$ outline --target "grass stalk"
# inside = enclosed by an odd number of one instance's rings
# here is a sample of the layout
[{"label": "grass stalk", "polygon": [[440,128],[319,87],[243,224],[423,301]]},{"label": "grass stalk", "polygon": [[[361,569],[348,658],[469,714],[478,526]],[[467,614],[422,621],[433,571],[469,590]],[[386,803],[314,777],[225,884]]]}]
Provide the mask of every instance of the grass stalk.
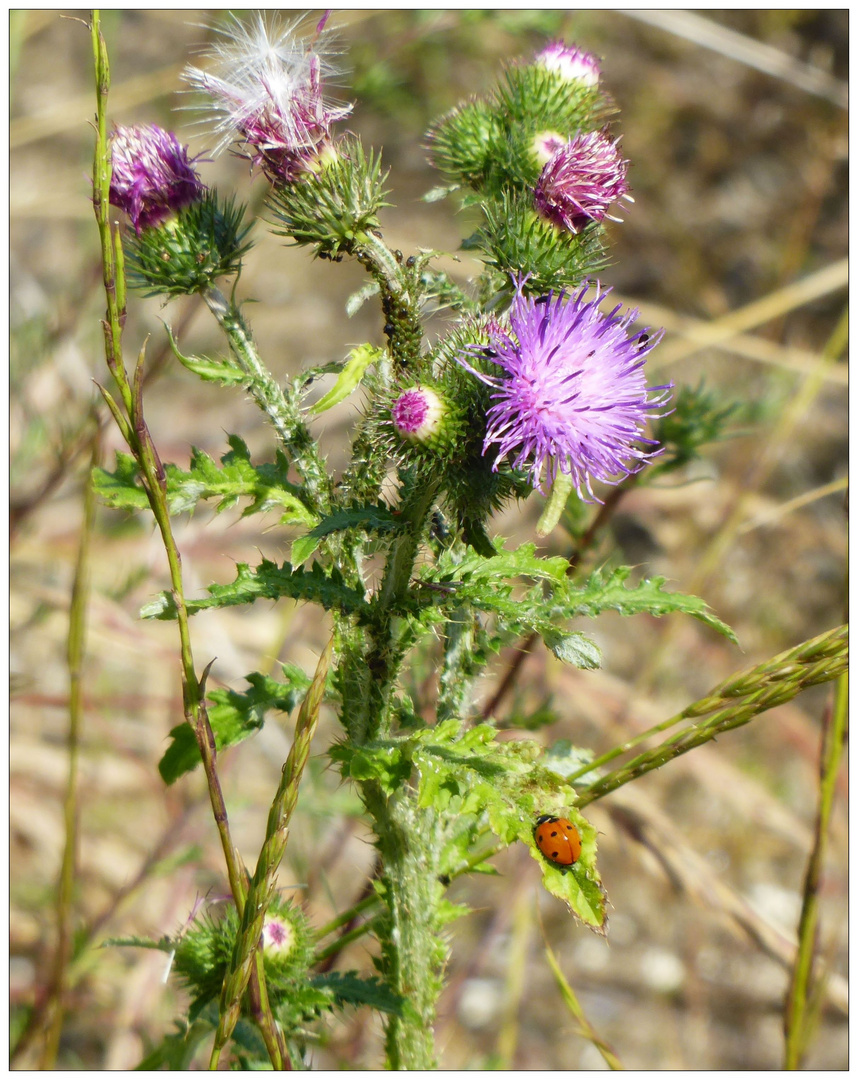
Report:
[{"label": "grass stalk", "polygon": [[813,846],[806,871],[802,907],[798,929],[798,947],[786,998],[784,1023],[785,1029],[785,1052],[784,1069],[799,1070],[812,1032],[815,1011],[812,1005],[820,979],[814,977],[814,964],[820,915],[820,889],[837,778],[847,731],[848,693],[848,676],[844,673],[838,680],[833,703],[826,715],[823,731],[820,764],[819,800]]},{"label": "grass stalk", "polygon": [[708,695],[689,706],[679,714],[652,730],[660,730],[696,716],[704,719],[675,733],[658,746],[636,757],[617,770],[593,782],[581,792],[577,806],[581,808],[648,772],[661,767],[680,755],[728,731],[747,723],[760,713],[790,700],[805,688],[840,677],[846,671],[848,655],[848,627],[844,624],[739,674],[720,684]]},{"label": "grass stalk", "polygon": [[[167,501],[165,473],[144,417],[142,399],[145,342],[140,351],[133,378],[130,382],[123,361],[122,342],[126,293],[122,243],[119,231],[112,228],[109,219],[109,196],[111,169],[110,149],[107,131],[107,101],[110,84],[109,64],[106,46],[100,30],[100,16],[98,10],[92,12],[91,27],[96,76],[97,110],[97,133],[93,172],[94,208],[100,236],[107,314],[104,324],[106,360],[119,392],[119,403],[107,391],[101,391],[138,465],[167,556],[180,640],[184,715],[194,733],[201,755],[213,813],[223,851],[231,890],[239,913],[243,913],[246,893],[246,873],[231,838],[227,810],[218,773],[216,747],[205,704],[206,671],[201,679],[197,678],[190,636],[189,617],[184,597],[181,557],[174,538]],[[252,1000],[256,1005],[260,1027],[275,1066],[283,1061],[277,1050],[282,1042],[275,1036],[276,1026],[268,1004],[262,968],[255,970]]]},{"label": "grass stalk", "polygon": [[69,687],[68,772],[63,810],[65,841],[57,891],[57,939],[50,993],[53,1000],[39,1062],[40,1070],[52,1070],[55,1065],[63,1023],[64,999],[68,986],[68,967],[71,956],[74,890],[77,870],[79,795],[78,780],[80,739],[83,720],[83,671],[86,643],[86,619],[88,606],[90,553],[96,510],[96,500],[92,478],[93,470],[99,465],[101,449],[100,429],[95,416],[95,431],[92,437],[91,463],[83,498],[83,518],[71,597],[67,653]]},{"label": "grass stalk", "polygon": [[231,1035],[239,1018],[241,1001],[257,963],[257,951],[263,928],[264,918],[276,888],[276,874],[288,842],[289,824],[297,802],[300,783],[318,721],[333,645],[332,637],[319,659],[313,681],[306,694],[297,719],[294,740],[281,774],[281,779],[269,813],[266,835],[248,891],[230,968],[224,981],[219,1022],[210,1061],[210,1069],[216,1069],[224,1046]]},{"label": "grass stalk", "polygon": [[592,1044],[598,1050],[609,1069],[616,1071],[622,1071],[624,1067],[611,1047],[596,1031],[586,1016],[574,991],[566,979],[555,954],[546,941],[545,946],[545,955],[556,981],[565,1005],[570,1013],[579,1024],[578,1034]]}]

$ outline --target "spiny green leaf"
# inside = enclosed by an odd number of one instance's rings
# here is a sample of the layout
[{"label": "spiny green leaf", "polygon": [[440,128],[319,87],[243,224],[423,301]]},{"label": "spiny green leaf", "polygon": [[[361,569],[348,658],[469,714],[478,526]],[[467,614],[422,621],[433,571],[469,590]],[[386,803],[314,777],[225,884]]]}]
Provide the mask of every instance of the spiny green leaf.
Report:
[{"label": "spiny green leaf", "polygon": [[[486,814],[491,831],[504,843],[525,842],[542,868],[545,887],[567,903],[574,914],[589,926],[600,931],[605,921],[605,901],[596,864],[596,830],[575,808],[576,792],[558,773],[546,765],[540,745],[527,740],[497,743],[494,729],[486,723],[464,732],[458,720],[448,720],[434,728],[416,733],[403,742],[411,746],[411,755],[419,774],[419,798],[421,805],[429,805],[446,814]],[[538,815],[552,813],[572,819],[582,838],[582,855],[573,867],[563,870],[548,862],[537,849],[532,832]]]},{"label": "spiny green leaf", "polygon": [[[231,507],[243,496],[252,500],[242,516],[274,509],[280,510],[280,524],[313,525],[318,518],[303,503],[301,489],[288,481],[289,462],[279,450],[274,464],[252,465],[247,445],[235,435],[228,437],[232,450],[222,457],[219,467],[208,454],[196,448],[192,450],[190,469],[184,470],[172,463],[165,464],[168,506],[172,515],[192,510],[200,500],[217,499],[216,513]],[[148,500],[139,479],[139,471],[133,456],[117,452],[117,467],[114,474],[98,468],[95,472],[96,490],[109,506],[130,510],[139,510],[148,507]]]},{"label": "spiny green leaf", "polygon": [[139,481],[139,469],[133,456],[117,450],[116,457],[116,470],[112,473],[100,468],[93,469],[93,482],[96,493],[108,506],[133,511],[149,508],[149,502],[145,491]]},{"label": "spiny green leaf", "polygon": [[663,588],[666,578],[660,577],[642,580],[638,585],[629,588],[624,584],[631,572],[630,567],[620,567],[608,574],[601,570],[593,574],[583,586],[570,586],[565,601],[566,614],[593,616],[607,610],[614,610],[625,616],[643,613],[658,616],[679,612],[692,616],[736,643],[737,639],[733,631],[713,614],[704,601],[697,597],[677,592],[664,592]]},{"label": "spiny green leaf", "polygon": [[303,503],[300,489],[288,480],[289,464],[282,452],[278,450],[275,462],[254,466],[247,446],[238,436],[231,435],[228,440],[232,450],[222,457],[220,467],[202,450],[193,448],[190,471],[183,471],[174,466],[167,466],[168,497],[172,514],[190,509],[201,499],[218,499],[217,513],[234,505],[240,497],[249,497],[253,501],[243,512],[243,516],[275,509],[281,510],[280,524],[308,524],[316,522],[316,517]]},{"label": "spiny green leaf", "polygon": [[355,1006],[367,1005],[376,1010],[391,1015],[402,1015],[405,999],[376,977],[362,978],[357,971],[340,972],[336,971],[310,977],[310,984],[315,988],[330,992],[338,1006],[350,1005]]},{"label": "spiny green leaf", "polygon": [[393,794],[407,782],[412,770],[412,765],[403,742],[388,740],[370,744],[357,748],[342,743],[334,745],[329,752],[331,759],[340,764],[343,777],[361,782],[369,780],[375,781],[389,794]]},{"label": "spiny green leaf", "polygon": [[323,538],[335,532],[360,527],[366,531],[382,533],[393,531],[399,524],[398,520],[387,507],[378,504],[341,510],[322,519],[308,534],[293,541],[291,551],[293,567],[299,567],[313,553]]},{"label": "spiny green leaf", "polygon": [[[442,583],[451,579],[473,584],[485,581],[496,583],[499,578],[513,579],[520,576],[536,580],[563,581],[568,571],[568,561],[561,556],[547,557],[536,555],[536,544],[526,543],[514,550],[499,549],[494,556],[486,558],[470,550],[458,563],[451,552],[443,552],[435,568],[430,569],[425,576]],[[495,542],[496,550],[505,541],[498,537]]]},{"label": "spiny green leaf", "polygon": [[[347,614],[367,615],[370,608],[362,593],[345,584],[341,573],[335,568],[325,570],[315,562],[309,571],[293,569],[288,562],[280,566],[265,558],[255,569],[244,563],[238,563],[236,581],[226,585],[210,585],[208,599],[186,600],[189,615],[205,609],[252,603],[258,599],[276,600],[285,597],[316,602],[327,609],[335,609]],[[175,603],[171,593],[165,591],[141,609],[141,617],[168,620],[176,617]]]},{"label": "spiny green leaf", "polygon": [[[247,676],[250,689],[242,693],[231,690],[216,689],[209,692],[208,716],[218,751],[241,742],[263,726],[266,711],[273,709],[288,713],[300,703],[311,681],[300,669],[291,665],[283,665],[283,671],[288,680],[282,683],[255,671]],[[201,759],[197,742],[189,723],[185,722],[171,729],[170,736],[172,741],[159,763],[158,768],[164,782],[168,785],[200,764]]]}]

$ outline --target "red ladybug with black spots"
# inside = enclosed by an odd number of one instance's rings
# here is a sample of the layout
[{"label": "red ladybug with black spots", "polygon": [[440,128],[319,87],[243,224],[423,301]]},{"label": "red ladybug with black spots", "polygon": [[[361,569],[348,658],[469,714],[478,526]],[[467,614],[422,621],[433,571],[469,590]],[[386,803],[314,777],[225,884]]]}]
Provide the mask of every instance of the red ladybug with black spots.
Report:
[{"label": "red ladybug with black spots", "polygon": [[578,830],[568,819],[549,815],[542,815],[537,819],[534,831],[535,841],[542,855],[551,863],[562,868],[569,868],[577,862],[581,855],[582,843]]}]

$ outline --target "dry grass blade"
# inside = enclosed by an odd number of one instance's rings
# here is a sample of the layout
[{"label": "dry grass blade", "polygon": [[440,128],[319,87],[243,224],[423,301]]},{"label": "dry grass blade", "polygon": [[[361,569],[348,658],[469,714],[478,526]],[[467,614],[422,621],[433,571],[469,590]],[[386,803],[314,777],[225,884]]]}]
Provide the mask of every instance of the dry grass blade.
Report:
[{"label": "dry grass blade", "polygon": [[738,528],[737,535],[742,535],[761,527],[773,524],[792,512],[802,508],[830,495],[847,491],[848,487],[848,477],[841,477],[831,482],[804,493],[796,498],[789,500],[746,522]]},{"label": "dry grass blade", "polygon": [[848,87],[829,73],[800,61],[779,50],[690,11],[650,11],[626,10],[622,12],[630,17],[657,27],[722,54],[748,66],[786,81],[808,92],[824,98],[845,109],[848,105]]},{"label": "dry grass blade", "polygon": [[736,309],[696,330],[693,342],[665,341],[649,361],[648,368],[654,371],[693,355],[705,347],[722,345],[745,332],[767,323],[816,300],[847,288],[848,284],[848,260],[844,259],[770,293],[760,299]]},{"label": "dry grass blade", "polygon": [[563,974],[558,959],[545,940],[545,952],[548,963],[554,975],[563,1000],[572,1016],[577,1020],[580,1026],[578,1033],[581,1037],[587,1039],[598,1051],[610,1069],[616,1071],[623,1071],[624,1067],[613,1050],[608,1044],[596,1031],[587,1018],[580,1004],[576,995]]},{"label": "dry grass blade", "polygon": [[[808,375],[818,370],[820,356],[805,349],[785,345],[756,335],[732,332],[726,337],[712,328],[721,326],[721,321],[708,322],[678,313],[662,305],[617,295],[617,300],[640,311],[640,321],[662,327],[670,333],[685,339],[685,343],[676,343],[675,348],[694,346],[693,351],[706,348],[715,348],[763,364]],[[845,365],[825,366],[822,376],[825,382],[848,386],[848,372]],[[658,366],[659,358],[657,353],[652,362],[653,366]],[[664,347],[665,351],[672,346],[669,342]]]}]

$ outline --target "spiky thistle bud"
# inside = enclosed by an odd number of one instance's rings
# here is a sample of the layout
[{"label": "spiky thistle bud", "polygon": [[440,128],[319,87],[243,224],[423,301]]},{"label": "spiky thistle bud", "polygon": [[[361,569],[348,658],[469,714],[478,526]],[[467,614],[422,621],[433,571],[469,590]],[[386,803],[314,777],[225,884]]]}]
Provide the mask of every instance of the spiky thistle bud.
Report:
[{"label": "spiky thistle bud", "polygon": [[390,411],[392,425],[399,438],[410,444],[435,449],[450,445],[458,431],[459,426],[457,414],[445,397],[430,386],[418,385],[404,390],[395,398]]},{"label": "spiky thistle bud", "polygon": [[[210,914],[196,920],[176,944],[174,966],[176,973],[191,993],[196,1007],[220,996],[225,974],[232,958],[239,922],[235,906],[226,904],[219,916]],[[273,901],[266,915],[262,933],[261,946],[269,992],[273,1002],[289,993],[296,980],[305,978],[313,957],[313,938],[312,931],[302,910],[288,901],[277,898]]]},{"label": "spiky thistle bud", "polygon": [[534,60],[535,64],[541,65],[550,71],[555,72],[563,79],[569,82],[578,81],[587,86],[598,86],[601,75],[598,59],[576,46],[568,46],[559,40],[551,43],[538,53]]}]

